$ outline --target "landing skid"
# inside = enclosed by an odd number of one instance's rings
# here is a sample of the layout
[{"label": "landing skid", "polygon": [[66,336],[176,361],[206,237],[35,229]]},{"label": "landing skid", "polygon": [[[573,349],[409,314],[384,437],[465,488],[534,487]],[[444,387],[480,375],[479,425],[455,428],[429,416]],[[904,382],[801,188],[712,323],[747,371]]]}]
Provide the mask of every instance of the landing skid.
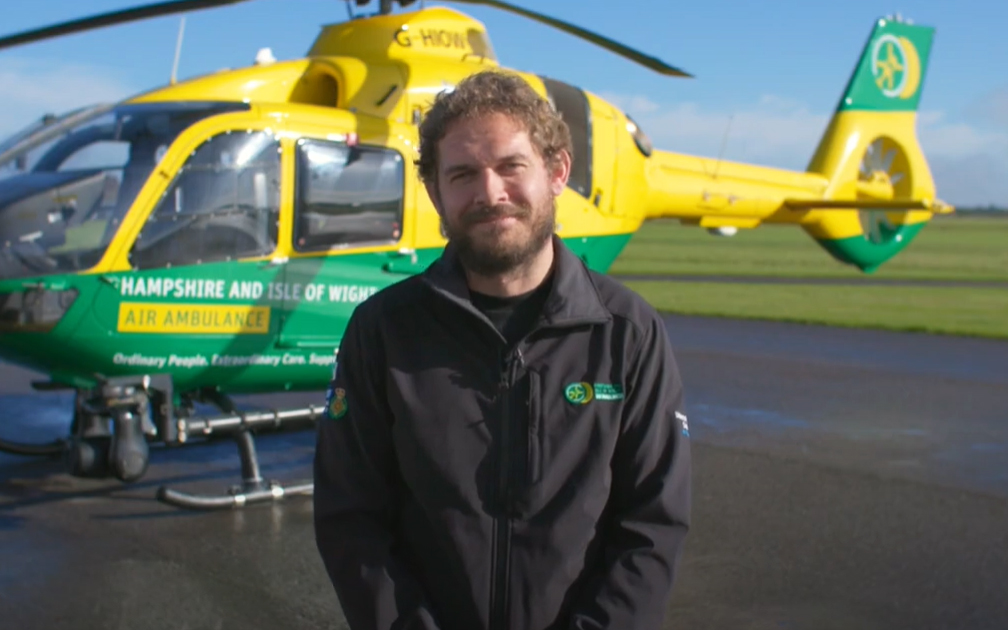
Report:
[{"label": "landing skid", "polygon": [[191,509],[216,509],[242,507],[251,504],[277,500],[294,495],[311,495],[313,491],[313,482],[307,482],[286,486],[274,480],[265,480],[261,473],[252,431],[258,428],[280,429],[302,424],[310,427],[325,411],[325,406],[311,406],[301,409],[282,411],[241,412],[237,410],[228,398],[219,395],[210,400],[221,409],[224,415],[207,418],[178,418],[176,426],[179,444],[185,443],[191,436],[208,437],[219,435],[233,435],[237,444],[241,466],[242,484],[231,487],[227,494],[215,495],[201,495],[182,492],[163,487],[158,490],[157,500],[179,507]]},{"label": "landing skid", "polygon": [[[305,481],[287,485],[262,476],[254,438],[255,431],[311,428],[324,414],[325,406],[310,406],[293,410],[240,411],[227,396],[215,390],[197,392],[197,401],[211,404],[221,411],[220,415],[201,417],[192,414],[192,397],[185,396],[181,407],[175,407],[170,376],[144,376],[140,377],[121,377],[104,380],[96,389],[77,390],[69,439],[40,444],[29,444],[0,439],[0,452],[26,456],[62,456],[71,475],[82,477],[114,477],[127,483],[139,480],[147,471],[151,443],[159,442],[171,447],[186,445],[194,438],[234,437],[237,446],[241,470],[241,482],[219,495],[196,494],[162,487],[156,493],[157,500],[177,507],[202,510],[232,508],[313,493],[313,482]],[[36,389],[54,389],[53,384],[36,384]]]},{"label": "landing skid", "polygon": [[66,447],[66,440],[58,440],[48,443],[32,444],[13,441],[0,438],[0,452],[21,456],[42,457],[49,457],[61,455]]},{"label": "landing skid", "polygon": [[[57,457],[65,455],[74,436],[78,431],[81,406],[80,400],[85,391],[79,389],[75,401],[74,419],[71,425],[69,439],[59,439],[42,443],[28,443],[0,438],[0,452],[18,456],[35,457]],[[47,384],[42,385],[36,384],[36,389],[48,390],[69,389],[66,387]]]}]

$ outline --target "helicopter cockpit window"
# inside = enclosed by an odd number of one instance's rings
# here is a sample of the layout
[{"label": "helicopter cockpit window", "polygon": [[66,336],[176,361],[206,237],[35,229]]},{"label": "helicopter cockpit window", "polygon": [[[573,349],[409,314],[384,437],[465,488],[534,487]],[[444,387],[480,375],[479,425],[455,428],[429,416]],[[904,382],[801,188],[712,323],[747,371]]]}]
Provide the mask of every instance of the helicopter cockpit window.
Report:
[{"label": "helicopter cockpit window", "polygon": [[280,142],[272,133],[260,131],[234,131],[211,137],[191,155],[163,196],[140,233],[130,256],[132,266],[143,269],[169,267],[269,255],[276,247],[280,199]]},{"label": "helicopter cockpit window", "polygon": [[182,131],[207,116],[249,107],[240,103],[150,103],[87,108],[59,117],[47,118],[0,144],[0,278],[16,278],[84,270],[98,263],[140,191],[169,146]]},{"label": "helicopter cockpit window", "polygon": [[357,245],[396,242],[401,236],[404,187],[404,164],[402,156],[394,150],[329,141],[301,139],[297,147],[298,186],[293,237],[295,248],[300,251],[318,251]]}]

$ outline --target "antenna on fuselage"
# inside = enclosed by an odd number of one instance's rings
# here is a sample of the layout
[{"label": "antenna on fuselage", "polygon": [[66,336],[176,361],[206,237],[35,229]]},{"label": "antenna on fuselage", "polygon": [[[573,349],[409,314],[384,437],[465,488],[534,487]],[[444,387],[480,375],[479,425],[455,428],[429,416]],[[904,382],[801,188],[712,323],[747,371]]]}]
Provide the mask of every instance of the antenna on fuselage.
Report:
[{"label": "antenna on fuselage", "polygon": [[185,16],[183,15],[180,21],[180,25],[177,40],[175,53],[170,80],[170,84],[173,85],[177,82],[177,73],[183,39],[185,24]]}]

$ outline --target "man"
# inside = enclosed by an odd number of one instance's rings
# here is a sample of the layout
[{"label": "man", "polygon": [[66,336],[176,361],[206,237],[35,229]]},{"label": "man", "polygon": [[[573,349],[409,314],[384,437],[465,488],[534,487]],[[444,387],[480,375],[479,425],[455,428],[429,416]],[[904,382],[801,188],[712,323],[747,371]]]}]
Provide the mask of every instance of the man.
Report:
[{"label": "man", "polygon": [[490,71],[473,76],[438,98],[420,127],[420,173],[449,241],[442,257],[425,272],[379,292],[357,308],[347,327],[330,393],[329,417],[320,422],[315,469],[315,522],[318,547],[351,629],[529,630],[607,628],[619,630],[660,629],[690,516],[690,459],[681,383],[661,318],[641,298],[613,280],[589,271],[554,234],[555,200],[565,188],[571,165],[570,133],[553,108],[518,77]]}]

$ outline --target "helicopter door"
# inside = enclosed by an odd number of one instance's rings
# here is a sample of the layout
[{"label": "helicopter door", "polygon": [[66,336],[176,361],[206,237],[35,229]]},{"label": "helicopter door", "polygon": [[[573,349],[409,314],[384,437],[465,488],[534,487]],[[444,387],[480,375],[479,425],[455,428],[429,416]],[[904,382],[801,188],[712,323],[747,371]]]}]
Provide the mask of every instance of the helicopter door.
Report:
[{"label": "helicopter door", "polygon": [[187,366],[219,365],[220,357],[249,356],[267,351],[272,341],[272,312],[265,289],[279,272],[262,261],[276,249],[280,203],[280,141],[271,131],[243,130],[212,135],[194,148],[147,218],[128,255],[133,271],[116,279],[116,311],[106,314],[122,356],[160,357],[162,368],[166,361],[188,361]]},{"label": "helicopter door", "polygon": [[383,146],[360,145],[350,136],[348,140],[299,138],[295,150],[296,176],[291,256],[285,267],[283,323],[279,344],[287,348],[318,349],[319,355],[331,358],[352,312],[359,303],[397,278],[382,270],[390,251],[394,251],[402,235],[404,204],[405,162],[399,151]]}]

